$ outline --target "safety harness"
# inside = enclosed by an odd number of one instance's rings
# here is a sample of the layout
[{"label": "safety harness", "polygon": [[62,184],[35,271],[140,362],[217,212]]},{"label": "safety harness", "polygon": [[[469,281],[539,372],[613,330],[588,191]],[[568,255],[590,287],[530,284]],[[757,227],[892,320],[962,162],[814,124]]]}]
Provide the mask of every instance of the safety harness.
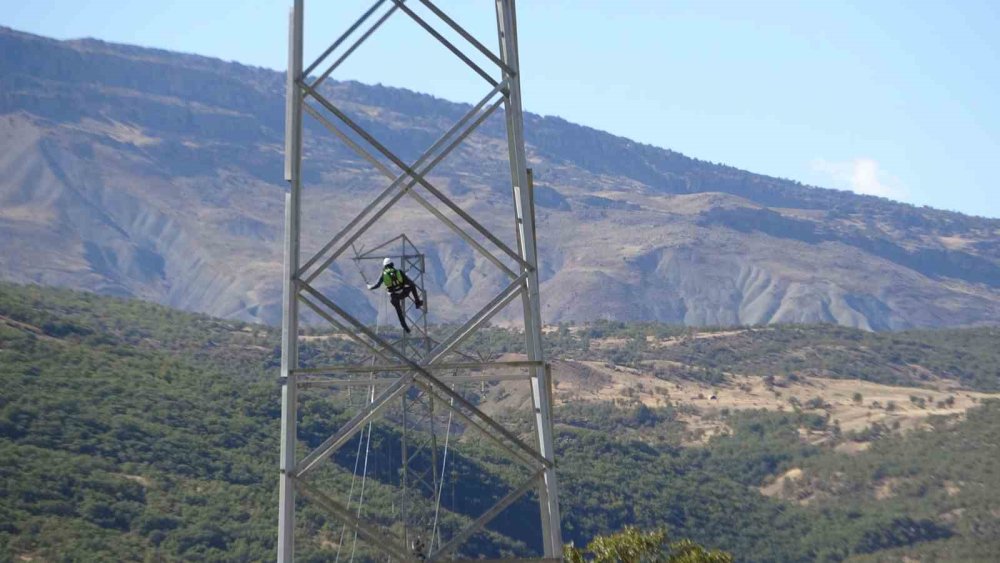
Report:
[{"label": "safety harness", "polygon": [[387,267],[382,274],[382,281],[386,288],[391,293],[396,293],[402,290],[405,284],[405,278],[402,272],[392,267]]}]

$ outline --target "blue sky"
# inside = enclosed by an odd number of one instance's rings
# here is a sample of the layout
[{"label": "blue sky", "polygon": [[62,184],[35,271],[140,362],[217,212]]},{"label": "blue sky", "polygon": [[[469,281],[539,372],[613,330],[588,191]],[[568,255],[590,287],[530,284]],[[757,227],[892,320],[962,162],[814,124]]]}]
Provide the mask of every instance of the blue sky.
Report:
[{"label": "blue sky", "polygon": [[[559,117],[702,159],[811,184],[880,195],[912,203],[1000,218],[1000,2],[867,1],[809,1],[522,0],[517,4],[525,109]],[[266,0],[162,0],[143,2],[100,0],[49,0],[42,2],[0,0],[0,24],[56,38],[90,37],[202,54],[277,69],[285,67],[287,2]],[[333,77],[411,88],[453,100],[474,101],[486,93],[485,83],[404,15],[396,14]],[[307,57],[316,55],[369,4],[358,0],[307,0]],[[496,42],[492,2],[437,0],[439,5],[492,48]]]}]

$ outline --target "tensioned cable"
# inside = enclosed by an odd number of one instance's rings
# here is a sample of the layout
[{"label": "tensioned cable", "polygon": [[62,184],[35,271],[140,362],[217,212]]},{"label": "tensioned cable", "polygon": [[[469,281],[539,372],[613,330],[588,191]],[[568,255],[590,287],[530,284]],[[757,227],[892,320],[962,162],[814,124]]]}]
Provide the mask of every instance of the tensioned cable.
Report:
[{"label": "tensioned cable", "polygon": [[[454,398],[451,399],[449,413],[442,459],[440,478],[437,488],[433,521],[430,540],[432,545],[436,536],[439,548],[442,541],[438,528],[443,491],[450,445],[450,435],[453,427],[454,407]],[[363,500],[366,483],[368,461],[370,453],[370,445],[372,429],[372,421],[369,422],[366,451],[361,490],[359,497],[357,514],[360,519],[363,506]],[[375,332],[379,336],[383,318],[388,319],[388,292],[383,295],[381,311],[377,313]],[[356,476],[360,455],[361,443],[365,437],[363,431],[359,437],[359,444],[354,472]],[[359,272],[366,285],[370,285],[359,260],[354,260]],[[355,531],[352,546],[352,553],[350,561],[353,562],[355,557],[357,541],[357,531]],[[374,399],[374,384],[370,388],[370,400]],[[353,498],[354,479],[352,478],[351,495],[348,499]],[[340,545],[338,545],[337,560],[339,563]],[[344,533],[346,526],[342,528],[341,543]],[[356,256],[358,251],[354,249]]]},{"label": "tensioned cable", "polygon": [[[353,494],[359,463],[360,465],[361,454],[361,450],[364,440],[363,432],[359,437],[358,449],[357,449],[355,465],[353,470],[350,490],[347,504],[348,510],[353,500]],[[335,563],[339,562],[341,550],[346,532],[346,523],[344,523],[342,527],[335,560]]]},{"label": "tensioned cable", "polygon": [[[359,495],[357,518],[361,518],[364,500],[364,494],[366,486],[366,481],[371,441],[373,421],[369,421],[368,435],[367,439],[364,466],[362,477],[361,489]],[[353,563],[356,551],[358,532],[356,527],[353,540],[351,557],[350,561]],[[370,389],[370,403],[374,403],[374,383]]]},{"label": "tensioned cable", "polygon": [[[361,448],[365,441],[365,432],[359,433],[359,440],[349,493],[347,506],[349,509],[353,499],[353,492],[355,488],[358,469],[361,459]],[[359,498],[358,516],[360,516],[363,500],[363,494],[367,472],[368,457],[370,449],[371,427],[370,422],[368,432],[368,448],[366,448],[364,471],[362,479],[362,486]],[[386,298],[383,298],[382,311],[377,310],[376,315],[375,331],[378,335],[381,322],[382,315],[386,314]],[[335,560],[335,563],[339,563],[341,552],[346,531],[346,522],[342,527]],[[357,531],[355,530],[352,549],[351,561],[353,561],[356,549],[357,535]],[[366,285],[369,283],[359,262],[355,261],[359,271]],[[370,386],[370,402],[373,397],[374,385]],[[375,364],[376,358],[372,357],[372,365]],[[374,373],[369,376],[373,377]]]},{"label": "tensioned cable", "polygon": [[441,546],[441,540],[438,529],[438,523],[445,476],[449,449],[450,436],[454,411],[454,399],[451,399],[451,410],[450,408],[446,434],[438,489],[431,535],[431,548],[433,548],[433,542],[435,537],[437,537],[439,549]]}]

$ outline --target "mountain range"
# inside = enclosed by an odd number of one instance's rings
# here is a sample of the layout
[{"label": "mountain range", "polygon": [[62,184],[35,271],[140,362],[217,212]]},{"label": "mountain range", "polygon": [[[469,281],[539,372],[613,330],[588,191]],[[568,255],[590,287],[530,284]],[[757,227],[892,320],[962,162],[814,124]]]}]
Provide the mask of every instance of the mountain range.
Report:
[{"label": "mountain range", "polygon": [[[90,40],[59,41],[0,27],[0,279],[61,286],[141,299],[234,319],[275,323],[280,319],[280,283],[283,218],[284,73],[204,57]],[[692,158],[558,119],[526,113],[525,132],[535,184],[545,321],[645,320],[694,325],[730,325],[825,322],[872,330],[995,324],[1000,320],[1000,220],[970,216],[772,178]],[[494,267],[418,206],[406,200],[358,243],[359,251],[405,232],[425,254],[428,301],[434,322],[462,320],[493,296],[503,280]],[[387,183],[372,167],[306,117],[304,251],[318,248]],[[413,160],[471,107],[406,90],[329,80],[322,92],[404,159]],[[514,237],[502,115],[496,115],[429,174],[430,181],[511,243]],[[318,285],[365,319],[384,318],[384,303],[363,285],[376,272],[342,258],[321,279]]]}]

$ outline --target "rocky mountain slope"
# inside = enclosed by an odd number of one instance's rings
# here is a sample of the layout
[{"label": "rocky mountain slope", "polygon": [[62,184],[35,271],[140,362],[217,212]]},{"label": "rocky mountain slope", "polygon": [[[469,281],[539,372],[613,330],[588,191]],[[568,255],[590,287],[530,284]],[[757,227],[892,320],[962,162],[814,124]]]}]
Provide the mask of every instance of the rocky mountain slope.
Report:
[{"label": "rocky mountain slope", "polygon": [[[85,40],[56,41],[0,27],[0,278],[145,298],[184,309],[247,320],[277,321],[282,222],[283,74],[196,56]],[[1000,318],[1000,222],[802,185],[697,160],[553,118],[527,114],[528,153],[535,171],[546,320],[630,319],[706,325],[788,322],[829,322],[875,330],[997,323]],[[502,280],[493,267],[417,206],[405,203],[359,242],[368,247],[405,231],[428,256],[427,288],[434,322],[461,319],[487,300]],[[307,117],[306,250],[315,250],[386,183],[371,168]],[[394,150],[412,160],[469,108],[405,90],[332,81],[325,93]],[[513,238],[501,117],[495,116],[431,174],[430,179],[484,223]],[[340,260],[322,280],[322,286],[371,321],[382,306],[378,295],[364,291],[362,278],[350,260]]]}]

